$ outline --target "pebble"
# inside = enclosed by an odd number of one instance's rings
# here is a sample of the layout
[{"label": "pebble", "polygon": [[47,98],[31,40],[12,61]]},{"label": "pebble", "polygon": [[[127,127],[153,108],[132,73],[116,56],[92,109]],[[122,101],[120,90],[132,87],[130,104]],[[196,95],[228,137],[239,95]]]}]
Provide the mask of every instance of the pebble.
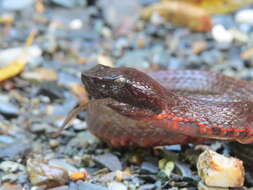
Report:
[{"label": "pebble", "polygon": [[97,60],[98,64],[99,64],[111,67],[113,66],[113,64],[112,60],[108,57],[103,55],[99,55],[97,58]]},{"label": "pebble", "polygon": [[27,165],[27,173],[30,181],[32,185],[43,185],[49,188],[50,187],[54,187],[66,184],[66,183],[68,180],[68,176],[67,171],[61,168],[55,166],[49,165],[45,162],[37,160],[33,160],[29,159],[27,161],[26,167]]},{"label": "pebble", "polygon": [[198,190],[229,190],[229,188],[216,187],[212,187],[205,185],[203,182],[199,182],[197,188],[198,186]]},{"label": "pebble", "polygon": [[[37,46],[32,46],[30,47],[22,47],[3,49],[5,50],[0,50],[0,60],[1,66],[7,65],[13,62],[19,58],[20,58],[21,54],[23,56],[22,58],[30,63],[39,58],[40,58],[41,54],[42,54],[42,50]],[[11,1],[16,1],[20,2],[22,1],[16,0],[10,0]],[[26,53],[24,55],[24,48]],[[9,1],[9,0],[5,0],[5,1]]]},{"label": "pebble", "polygon": [[128,188],[122,183],[116,182],[112,182],[108,184],[108,186],[109,190],[127,190]]},{"label": "pebble", "polygon": [[90,183],[86,182],[84,183],[80,183],[78,184],[78,188],[81,190],[109,190],[109,189],[100,185]]},{"label": "pebble", "polygon": [[52,0],[52,2],[58,5],[68,8],[72,8],[77,6],[81,6],[81,7],[86,5],[86,0]]},{"label": "pebble", "polygon": [[253,25],[253,19],[252,21],[253,15],[253,9],[243,9],[245,10],[238,11],[235,15],[235,21],[238,23],[244,24],[248,24]]},{"label": "pebble", "polygon": [[17,117],[19,113],[19,108],[15,105],[9,102],[0,100],[0,113],[7,117]]},{"label": "pebble", "polygon": [[16,162],[10,161],[4,161],[0,162],[0,170],[1,170],[5,172],[11,172],[24,171],[25,169],[25,167],[23,165]]},{"label": "pebble", "polygon": [[59,141],[54,139],[50,139],[49,144],[49,145],[51,148],[55,148],[59,146],[60,144],[60,142]]},{"label": "pebble", "polygon": [[[72,123],[74,129],[79,131],[83,131],[83,130],[87,129],[88,125],[87,127],[87,123],[76,118],[76,119],[73,120]],[[94,141],[89,142],[90,141],[92,137],[87,137],[89,138],[88,142],[90,144],[94,143]],[[92,136],[94,136],[93,134]]]},{"label": "pebble", "polygon": [[210,150],[207,150],[201,154],[198,159],[197,164],[198,174],[201,179],[205,185],[215,187],[239,187],[243,186],[244,182],[244,171],[243,162],[240,160],[236,158],[231,157],[227,157]]},{"label": "pebble", "polygon": [[56,81],[57,79],[57,73],[51,69],[47,68],[46,68],[40,67],[42,68],[37,68],[30,71],[26,71],[21,74],[21,77],[27,80],[34,80],[39,82],[50,81]]},{"label": "pebble", "polygon": [[70,23],[69,25],[70,29],[75,30],[81,29],[83,25],[82,21],[79,19],[73,19]]},{"label": "pebble", "polygon": [[51,101],[54,101],[60,99],[64,99],[64,89],[61,88],[63,87],[61,87],[55,82],[44,82],[43,80],[43,83],[38,91],[37,95],[43,95],[49,97]]},{"label": "pebble", "polygon": [[120,161],[117,156],[114,155],[110,153],[107,154],[96,156],[93,157],[93,160],[107,168],[112,171],[122,170],[122,166]]},{"label": "pebble", "polygon": [[15,142],[15,139],[14,138],[10,136],[0,135],[0,143],[6,144],[10,144]]},{"label": "pebble", "polygon": [[215,25],[212,29],[212,35],[214,39],[218,42],[223,43],[231,43],[233,40],[233,35],[228,30],[227,31],[223,25]]},{"label": "pebble", "polygon": [[53,159],[48,161],[49,165],[60,168],[64,169],[66,172],[67,170],[67,172],[69,176],[74,172],[78,172],[78,169],[69,163],[64,160],[58,159]]},{"label": "pebble", "polygon": [[146,185],[141,185],[139,188],[139,190],[148,190],[155,189],[156,185],[154,184],[144,184]]},{"label": "pebble", "polygon": [[4,185],[0,185],[0,190],[23,190],[22,186],[13,184],[2,184]]},{"label": "pebble", "polygon": [[44,132],[48,134],[54,132],[55,130],[52,126],[47,123],[42,123],[44,122],[38,123],[40,122],[31,124],[30,129],[33,133],[40,133]]},{"label": "pebble", "polygon": [[[149,68],[149,64],[147,60],[150,53],[149,54],[148,50],[135,50],[137,51],[128,52],[117,61],[117,66],[134,67],[138,69],[144,70]],[[136,64],[137,63],[139,64]]]},{"label": "pebble", "polygon": [[100,5],[102,6],[103,12],[106,22],[110,24],[119,34],[127,34],[132,28],[134,24],[138,18],[138,15],[141,8],[137,0],[131,0],[119,2],[118,0],[100,0]]},{"label": "pebble", "polygon": [[31,149],[32,148],[30,143],[22,142],[23,141],[19,141],[14,143],[13,143],[6,146],[2,148],[1,149],[0,154],[0,158],[2,159],[15,160],[19,157],[22,157],[28,153]]},{"label": "pebble", "polygon": [[49,190],[70,190],[68,186],[61,186],[57,187],[48,189]]},{"label": "pebble", "polygon": [[17,0],[2,0],[1,4],[0,2],[0,7],[1,7],[6,10],[11,11],[15,11],[24,9],[28,7],[31,7],[35,0],[21,0],[23,1]]},{"label": "pebble", "polygon": [[99,140],[93,135],[88,131],[82,131],[84,132],[80,132],[69,142],[69,146],[76,146],[84,148],[88,146],[89,145],[98,144],[99,142]]},{"label": "pebble", "polygon": [[154,173],[152,174],[158,173],[159,170],[158,167],[149,162],[143,162],[140,167],[142,172],[147,173]]}]

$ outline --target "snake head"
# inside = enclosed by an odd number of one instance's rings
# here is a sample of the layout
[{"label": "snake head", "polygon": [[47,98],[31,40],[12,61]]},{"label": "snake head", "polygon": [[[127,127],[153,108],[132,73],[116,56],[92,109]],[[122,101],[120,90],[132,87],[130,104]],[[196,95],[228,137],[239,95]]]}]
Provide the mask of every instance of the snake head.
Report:
[{"label": "snake head", "polygon": [[98,65],[85,72],[83,72],[81,78],[84,85],[90,96],[96,99],[107,98],[111,98],[120,102],[129,104],[138,107],[150,109],[153,111],[158,112],[162,111],[164,105],[165,96],[167,96],[167,91],[157,82],[152,78],[146,74],[133,68],[124,67],[118,68],[113,68],[106,66]]}]

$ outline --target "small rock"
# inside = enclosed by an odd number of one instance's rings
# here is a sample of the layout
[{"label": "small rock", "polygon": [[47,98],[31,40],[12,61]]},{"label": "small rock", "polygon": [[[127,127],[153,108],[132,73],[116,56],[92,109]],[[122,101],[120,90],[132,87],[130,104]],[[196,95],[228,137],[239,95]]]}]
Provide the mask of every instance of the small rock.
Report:
[{"label": "small rock", "polygon": [[205,50],[206,48],[207,50],[208,45],[206,41],[200,40],[196,41],[194,41],[191,45],[192,51],[194,54],[198,54]]},{"label": "small rock", "polygon": [[[128,52],[117,61],[117,66],[134,67],[139,69],[144,70],[149,68],[149,64],[147,60],[148,57],[149,59],[150,54],[151,53],[147,51],[149,50],[134,50],[136,51]],[[137,63],[139,64],[136,64]]]},{"label": "small rock", "polygon": [[80,79],[78,79],[78,78],[71,75],[67,73],[63,72],[59,72],[58,77],[58,84],[63,86],[66,87],[70,87],[70,86],[74,84],[72,83],[80,83]]},{"label": "small rock", "polygon": [[83,25],[82,21],[79,19],[73,19],[70,23],[69,25],[70,29],[75,30],[81,29]]},{"label": "small rock", "polygon": [[211,187],[207,186],[201,182],[199,182],[198,185],[198,190],[229,190],[229,188],[215,187]]},{"label": "small rock", "polygon": [[34,185],[38,186],[43,185],[49,188],[58,186],[63,185],[68,181],[68,176],[67,171],[61,168],[49,165],[46,163],[41,161],[28,159],[27,162],[27,172],[30,182]]},{"label": "small rock", "polygon": [[30,130],[34,133],[40,133],[44,132],[46,133],[50,133],[54,132],[54,129],[49,124],[45,123],[41,123],[37,122],[39,123],[34,123],[30,126]]},{"label": "small rock", "polygon": [[83,85],[75,83],[74,83],[69,86],[72,93],[74,95],[78,98],[80,102],[85,103],[89,102],[88,101],[88,95]]},{"label": "small rock", "polygon": [[76,137],[73,138],[69,143],[70,146],[76,146],[83,147],[87,147],[89,145],[96,144],[100,141],[97,138],[88,131],[83,131],[85,132],[79,132]]},{"label": "small rock", "polygon": [[54,71],[48,68],[46,68],[40,67],[42,68],[37,68],[33,70],[29,71],[26,71],[21,74],[21,77],[27,80],[32,80],[44,82],[45,81],[53,81],[57,80],[57,73]]},{"label": "small rock", "polygon": [[253,25],[253,19],[252,21],[253,15],[253,9],[246,9],[242,10],[236,13],[235,17],[235,21],[238,23],[247,24]]},{"label": "small rock", "polygon": [[24,171],[25,167],[22,165],[18,163],[11,161],[4,161],[0,163],[0,170],[3,170],[5,172],[11,172]]},{"label": "small rock", "polygon": [[[3,66],[9,64],[14,61],[21,57],[21,54],[24,61],[26,61],[31,62],[37,58],[41,56],[42,52],[42,50],[37,46],[30,46],[32,47],[27,47],[9,48],[4,50],[0,50],[0,60],[1,66]],[[12,1],[20,2],[22,1],[16,0],[9,0]],[[8,0],[6,0],[7,3]]]},{"label": "small rock", "polygon": [[10,184],[4,184],[0,186],[0,190],[23,190],[23,189],[20,185]]},{"label": "small rock", "polygon": [[12,173],[8,173],[10,174],[3,175],[1,178],[1,182],[5,182],[14,183],[16,182],[18,178],[18,174]]},{"label": "small rock", "polygon": [[68,8],[72,8],[77,6],[81,6],[82,7],[86,5],[86,0],[52,0],[52,2],[58,5]]},{"label": "small rock", "polygon": [[110,184],[109,182],[108,188],[111,190],[127,190],[127,188],[123,183],[115,182],[111,182]]},{"label": "small rock", "polygon": [[49,141],[49,145],[51,148],[55,148],[59,146],[60,144],[60,142],[59,141],[54,139],[50,139]]},{"label": "small rock", "polygon": [[0,7],[1,7],[6,10],[10,11],[14,11],[21,10],[28,7],[31,7],[34,2],[34,0],[21,0],[23,1],[17,0],[4,0],[0,3]]},{"label": "small rock", "polygon": [[109,153],[107,154],[96,156],[94,156],[93,159],[95,161],[112,171],[121,170],[122,170],[122,166],[120,161],[117,156],[116,156],[112,154]]},{"label": "small rock", "polygon": [[0,100],[0,113],[7,117],[14,117],[18,116],[19,112],[19,108],[13,104],[9,102]]},{"label": "small rock", "polygon": [[156,174],[154,173],[158,173],[159,169],[158,171],[158,167],[157,167],[151,163],[147,162],[143,162],[141,165],[141,170],[146,173],[146,172]]},{"label": "small rock", "polygon": [[69,176],[74,172],[78,172],[78,169],[76,168],[72,165],[68,163],[64,160],[58,159],[53,159],[48,162],[49,164],[50,165],[56,167],[61,168],[67,171]]},{"label": "small rock", "polygon": [[212,29],[212,35],[214,39],[218,42],[223,43],[231,43],[233,39],[233,36],[228,30],[227,31],[223,25],[215,25]]},{"label": "small rock", "polygon": [[245,60],[249,60],[253,55],[253,48],[251,48],[253,47],[249,48],[243,51],[240,56],[241,58],[241,59]]},{"label": "small rock", "polygon": [[226,157],[215,152],[210,150],[207,150],[200,155],[197,164],[198,174],[203,182],[208,186],[217,187],[240,187],[243,185],[244,181],[244,169],[242,161],[238,159],[231,157]]},{"label": "small rock", "polygon": [[99,64],[111,67],[113,66],[113,64],[112,60],[108,57],[103,55],[99,55],[97,58],[97,60],[98,64]]},{"label": "small rock", "polygon": [[15,142],[15,139],[13,137],[2,135],[0,135],[0,143],[6,144],[10,144]]},{"label": "small rock", "polygon": [[155,189],[156,185],[157,184],[144,184],[146,185],[141,185],[139,188],[139,190],[148,190]]},{"label": "small rock", "polygon": [[85,180],[88,176],[88,175],[87,171],[83,170],[84,171],[73,172],[71,173],[70,178],[72,181]]},{"label": "small rock", "polygon": [[[74,129],[79,131],[83,131],[83,130],[87,129],[87,123],[78,119],[79,118],[77,118],[73,120],[72,123]],[[89,144],[90,144],[94,143],[90,141]]]},{"label": "small rock", "polygon": [[89,183],[78,183],[78,186],[80,190],[110,190],[108,188],[95,184]]},{"label": "small rock", "polygon": [[12,24],[14,20],[14,14],[10,13],[2,13],[4,14],[0,14],[0,24],[5,24],[3,25],[8,24],[6,25],[11,24]]},{"label": "small rock", "polygon": [[57,99],[64,99],[64,89],[62,87],[58,86],[59,85],[55,82],[43,82],[42,86],[41,87],[38,92],[39,95],[42,95],[50,98],[51,101],[53,101]]},{"label": "small rock", "polygon": [[167,161],[167,159],[163,159],[159,160],[159,164],[158,162],[159,167],[161,170],[162,171],[168,176],[166,177],[170,177],[171,174],[175,167],[175,166],[174,162],[171,161]]},{"label": "small rock", "polygon": [[57,187],[48,189],[49,190],[70,190],[68,186],[61,186]]},{"label": "small rock", "polygon": [[101,0],[100,3],[102,7],[105,19],[119,34],[126,34],[133,26],[135,22],[138,18],[138,14],[141,8],[138,2],[139,1],[133,0],[123,1],[119,2],[118,0]]},{"label": "small rock", "polygon": [[3,159],[14,160],[18,158],[16,157],[21,157],[27,154],[31,149],[31,145],[30,143],[20,142],[17,142],[10,144],[2,148],[1,149],[0,154],[0,158]]}]

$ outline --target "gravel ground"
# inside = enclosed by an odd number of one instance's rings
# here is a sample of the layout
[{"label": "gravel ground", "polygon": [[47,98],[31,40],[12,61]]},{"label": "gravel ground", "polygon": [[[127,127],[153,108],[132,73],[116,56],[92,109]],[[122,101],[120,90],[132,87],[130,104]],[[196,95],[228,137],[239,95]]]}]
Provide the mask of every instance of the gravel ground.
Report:
[{"label": "gravel ground", "polygon": [[[156,0],[134,0],[122,2],[115,0],[111,3],[106,0],[45,0],[42,8],[39,0],[36,4],[33,0],[3,0],[0,6],[0,23],[2,18],[10,18],[14,20],[0,25],[0,55],[3,50],[8,50],[7,57],[0,56],[0,67],[7,59],[12,58],[11,48],[17,48],[24,47],[27,37],[32,31],[36,33],[26,67],[20,75],[0,83],[0,129],[12,135],[0,135],[0,190],[7,190],[11,189],[20,190],[24,189],[41,190],[45,189],[58,190],[76,189],[85,190],[109,190],[196,189],[199,180],[196,173],[195,161],[201,151],[190,145],[184,146],[176,145],[147,150],[130,148],[126,149],[114,149],[99,140],[89,133],[85,120],[85,113],[79,115],[73,122],[70,128],[66,130],[57,138],[49,138],[50,134],[58,129],[64,118],[74,105],[81,100],[87,100],[87,93],[83,90],[80,80],[80,73],[97,64],[104,64],[114,66],[131,66],[147,71],[153,71],[161,69],[193,69],[217,72],[251,81],[253,77],[253,25],[245,23],[237,23],[235,17],[236,13],[212,17],[213,27],[212,31],[207,33],[193,33],[185,28],[174,26],[167,23],[161,25],[154,20],[148,23],[138,19],[139,9]],[[214,142],[208,145],[217,151],[226,155],[231,154],[231,146],[235,154],[247,147],[247,153],[252,152],[251,145],[236,147],[220,142]],[[246,181],[246,186],[253,186],[252,180],[248,177]],[[249,177],[252,172],[247,165],[246,170]]]}]

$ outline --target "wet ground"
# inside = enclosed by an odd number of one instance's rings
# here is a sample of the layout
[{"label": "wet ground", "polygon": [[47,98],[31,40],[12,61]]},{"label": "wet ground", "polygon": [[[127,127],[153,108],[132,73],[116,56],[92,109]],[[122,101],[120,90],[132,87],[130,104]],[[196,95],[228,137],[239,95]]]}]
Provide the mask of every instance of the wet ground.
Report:
[{"label": "wet ground", "polygon": [[[97,64],[103,64],[111,66],[127,66],[134,67],[147,71],[153,71],[161,69],[194,69],[217,72],[251,81],[253,77],[253,25],[245,23],[236,23],[235,18],[235,13],[212,17],[213,31],[206,33],[194,33],[185,28],[174,26],[168,23],[160,25],[155,19],[149,23],[138,19],[140,9],[156,0],[133,0],[125,2],[102,0],[93,1],[89,0],[60,0],[44,1],[22,0],[3,0],[0,6],[0,18],[6,17],[11,20],[0,25],[0,46],[1,50],[24,47],[28,36],[33,31],[35,35],[24,71],[19,75],[0,83],[0,129],[11,135],[0,134],[0,190],[14,189],[19,190],[23,188],[37,190],[44,189],[65,190],[69,189],[124,190],[175,189],[184,188],[195,189],[198,182],[196,172],[195,161],[200,151],[194,149],[193,145],[185,146],[176,145],[147,150],[137,149],[114,149],[90,134],[85,123],[85,113],[79,115],[73,122],[70,129],[65,130],[58,138],[49,138],[50,134],[58,130],[66,115],[78,101],[87,101],[87,95],[81,84],[80,73]],[[226,144],[214,143],[210,145],[221,153],[229,154],[230,150]],[[0,56],[0,67],[4,65],[7,58],[12,58],[13,54],[8,52],[9,57]],[[223,27],[225,32],[216,32],[218,27]],[[158,165],[162,162],[166,163],[166,168]]]}]

